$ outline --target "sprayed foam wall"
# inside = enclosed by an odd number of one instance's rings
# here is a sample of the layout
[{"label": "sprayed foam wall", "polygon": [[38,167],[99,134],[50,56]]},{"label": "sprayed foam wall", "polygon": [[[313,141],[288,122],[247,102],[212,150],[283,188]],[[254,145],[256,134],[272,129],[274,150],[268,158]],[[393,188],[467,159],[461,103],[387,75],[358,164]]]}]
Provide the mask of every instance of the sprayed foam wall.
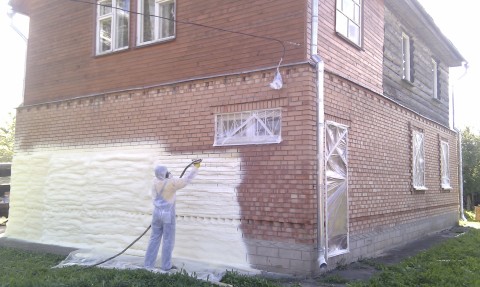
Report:
[{"label": "sprayed foam wall", "polygon": [[[36,242],[81,248],[105,249],[114,252],[120,251],[142,233],[150,225],[152,208],[150,193],[154,164],[158,162],[168,166],[175,176],[179,176],[185,165],[193,158],[201,158],[202,155],[177,156],[156,150],[149,146],[134,149],[108,148],[83,151],[78,150],[48,151],[16,154],[13,164],[12,181],[11,210],[6,236]],[[247,253],[240,228],[240,208],[237,201],[236,188],[241,182],[240,159],[233,153],[226,153],[232,157],[220,157],[214,154],[204,160],[199,174],[190,185],[177,193],[177,230],[174,257],[243,268],[248,268]],[[143,257],[150,233],[148,233],[126,253]]]}]

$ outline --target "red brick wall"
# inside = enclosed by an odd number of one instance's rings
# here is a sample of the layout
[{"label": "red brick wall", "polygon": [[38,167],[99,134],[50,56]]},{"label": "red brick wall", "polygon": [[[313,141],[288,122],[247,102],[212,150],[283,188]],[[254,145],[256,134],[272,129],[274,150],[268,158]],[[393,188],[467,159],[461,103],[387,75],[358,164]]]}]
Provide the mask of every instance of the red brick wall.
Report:
[{"label": "red brick wall", "polygon": [[[274,74],[270,71],[210,79],[129,92],[115,93],[18,109],[17,118],[16,153],[33,151],[71,149],[83,149],[121,145],[132,146],[158,142],[170,153],[179,154],[203,153],[206,157],[230,157],[238,152],[242,159],[242,184],[238,187],[237,194],[241,209],[243,234],[246,238],[276,240],[292,243],[313,243],[315,239],[316,198],[315,179],[312,173],[315,169],[316,120],[314,72],[309,65],[281,69],[285,83],[281,91],[272,90],[268,85]],[[282,111],[282,142],[277,144],[213,147],[214,131],[214,114],[218,113],[244,111],[280,107]]]},{"label": "red brick wall", "polygon": [[[381,96],[358,86],[336,75],[327,72],[325,82],[325,99],[326,119],[349,125],[348,163],[349,161],[349,170],[350,231],[355,234],[371,231],[437,215],[458,210],[459,196],[457,170],[458,155],[455,133],[449,129],[429,121]],[[421,128],[425,136],[426,186],[429,190],[420,192],[412,190],[412,128]],[[446,191],[441,189],[440,161],[440,139],[448,140],[450,148],[450,175],[452,190]]]},{"label": "red brick wall", "polygon": [[384,4],[383,0],[363,0],[363,44],[360,49],[336,34],[335,29],[336,0],[319,0],[319,53],[324,60],[326,70],[343,76],[378,93],[383,93],[382,82],[383,67],[384,15]]},{"label": "red brick wall", "polygon": [[[30,4],[30,35],[27,62],[25,105],[135,87],[142,87],[184,79],[231,72],[276,66],[282,54],[282,46],[277,42],[218,31],[190,25],[178,23],[176,39],[169,42],[141,47],[135,47],[136,15],[131,16],[130,48],[126,51],[95,57],[95,33],[96,29],[95,6],[72,1],[56,0],[45,1],[32,0]],[[304,41],[306,26],[305,13],[306,15],[305,1],[268,0],[256,1],[177,1],[177,19],[267,37],[299,43],[299,46],[288,45],[284,63],[304,61],[306,52]],[[131,8],[136,10],[136,1],[132,1]]]}]

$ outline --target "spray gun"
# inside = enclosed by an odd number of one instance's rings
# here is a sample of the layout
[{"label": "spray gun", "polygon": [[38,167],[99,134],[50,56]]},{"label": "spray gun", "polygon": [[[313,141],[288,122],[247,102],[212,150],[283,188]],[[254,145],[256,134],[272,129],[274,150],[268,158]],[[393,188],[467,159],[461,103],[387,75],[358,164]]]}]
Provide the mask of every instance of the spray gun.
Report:
[{"label": "spray gun", "polygon": [[[123,250],[119,253],[107,259],[89,266],[84,267],[89,268],[97,266],[113,259],[121,255],[122,254],[132,246],[146,234],[151,227],[151,225],[149,225],[145,231],[129,245]],[[199,164],[202,162],[202,159],[195,159],[185,167],[180,176],[181,179],[185,173],[192,165]],[[167,178],[168,178],[172,175],[169,173],[167,173]]]},{"label": "spray gun", "polygon": [[196,160],[192,160],[192,162],[186,166],[182,173],[181,172],[180,178],[182,178],[185,173],[187,169],[193,165],[198,164],[202,162],[202,159],[194,159]]}]

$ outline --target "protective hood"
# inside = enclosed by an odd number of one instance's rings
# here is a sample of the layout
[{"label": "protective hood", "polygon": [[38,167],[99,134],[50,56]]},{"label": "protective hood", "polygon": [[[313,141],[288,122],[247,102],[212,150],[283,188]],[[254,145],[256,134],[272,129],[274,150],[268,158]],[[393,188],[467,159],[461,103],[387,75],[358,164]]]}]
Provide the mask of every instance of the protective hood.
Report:
[{"label": "protective hood", "polygon": [[158,165],[158,166],[155,167],[155,174],[156,178],[160,180],[164,180],[165,179],[168,172],[168,171],[167,167]]}]

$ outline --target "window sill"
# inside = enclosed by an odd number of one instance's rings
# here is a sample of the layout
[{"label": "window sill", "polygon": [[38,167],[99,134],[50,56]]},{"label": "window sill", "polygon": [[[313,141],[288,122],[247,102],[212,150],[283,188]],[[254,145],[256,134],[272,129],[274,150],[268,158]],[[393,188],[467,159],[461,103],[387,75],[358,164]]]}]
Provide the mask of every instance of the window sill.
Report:
[{"label": "window sill", "polygon": [[112,55],[128,51],[130,50],[130,47],[126,47],[128,48],[119,49],[109,52],[97,53],[96,52],[95,57],[102,57],[110,55]]},{"label": "window sill", "polygon": [[[360,51],[364,51],[363,50],[362,44],[358,45],[356,43],[349,39],[345,36],[339,32],[336,32],[336,35],[340,38],[342,39],[355,48]],[[360,42],[363,42],[362,39],[361,37]]]},{"label": "window sill", "polygon": [[413,187],[412,195],[413,194],[425,194],[428,189],[429,188],[423,187]]},{"label": "window sill", "polygon": [[146,47],[163,43],[165,43],[173,41],[176,39],[176,36],[172,36],[170,37],[153,41],[145,42],[142,43],[138,42],[136,44],[136,48],[139,48]]},{"label": "window sill", "polygon": [[449,191],[453,189],[451,186],[447,186],[443,185],[441,186],[442,190]]},{"label": "window sill", "polygon": [[411,86],[414,86],[414,83],[413,82],[402,77],[402,82],[403,82]]},{"label": "window sill", "polygon": [[265,142],[254,142],[256,141],[248,142],[231,142],[222,144],[220,143],[214,143],[213,146],[215,147],[234,146],[239,146],[258,145],[264,145],[275,144],[279,144],[282,142],[282,138],[278,140]]}]

